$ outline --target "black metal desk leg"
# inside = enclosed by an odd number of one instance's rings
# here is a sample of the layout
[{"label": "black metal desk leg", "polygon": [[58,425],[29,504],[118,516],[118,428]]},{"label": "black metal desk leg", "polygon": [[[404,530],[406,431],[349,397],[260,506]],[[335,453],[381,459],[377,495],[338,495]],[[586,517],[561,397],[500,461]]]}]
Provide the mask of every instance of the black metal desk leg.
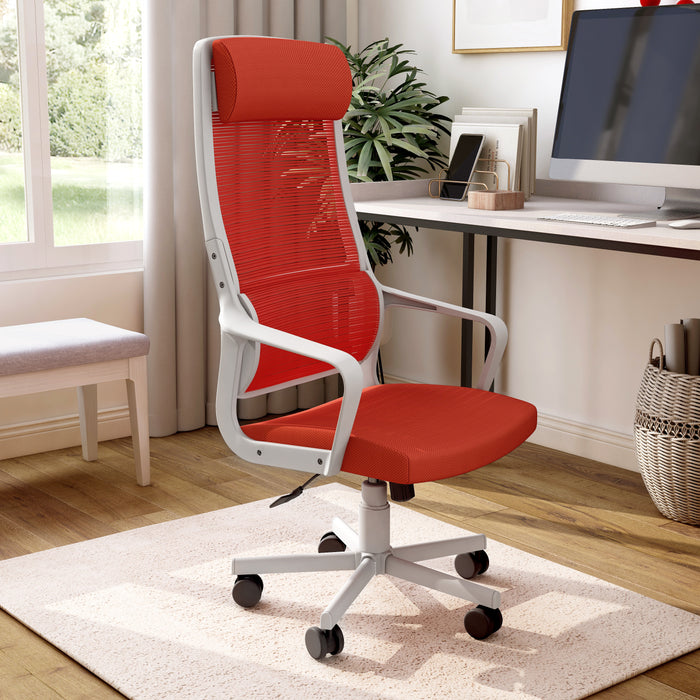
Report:
[{"label": "black metal desk leg", "polygon": [[[486,284],[485,311],[492,314],[496,313],[497,268],[498,244],[498,237],[487,235],[486,266]],[[487,355],[490,347],[491,338],[487,331],[485,339],[485,356]],[[490,392],[494,390],[494,382],[489,388]]]},{"label": "black metal desk leg", "polygon": [[[462,280],[462,306],[473,309],[474,297],[474,233],[463,232]],[[472,380],[472,357],[473,335],[473,325],[471,321],[462,320],[461,333],[461,386],[471,386]]]},{"label": "black metal desk leg", "polygon": [[[496,314],[497,270],[498,242],[498,237],[487,235],[486,265],[485,312],[492,314]],[[485,355],[487,354],[490,346],[490,336],[487,332],[485,342]]]}]

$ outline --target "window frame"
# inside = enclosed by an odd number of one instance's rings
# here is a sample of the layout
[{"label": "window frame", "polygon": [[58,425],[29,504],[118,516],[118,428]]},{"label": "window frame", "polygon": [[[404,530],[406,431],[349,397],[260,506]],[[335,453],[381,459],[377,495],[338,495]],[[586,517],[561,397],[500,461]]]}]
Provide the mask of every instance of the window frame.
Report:
[{"label": "window frame", "polygon": [[16,0],[18,27],[18,55],[20,70],[20,91],[22,122],[22,150],[24,169],[25,205],[27,241],[0,243],[0,280],[5,280],[122,270],[143,267],[143,240],[85,244],[70,246],[55,246],[53,235],[53,212],[48,103],[44,14],[44,0]]}]

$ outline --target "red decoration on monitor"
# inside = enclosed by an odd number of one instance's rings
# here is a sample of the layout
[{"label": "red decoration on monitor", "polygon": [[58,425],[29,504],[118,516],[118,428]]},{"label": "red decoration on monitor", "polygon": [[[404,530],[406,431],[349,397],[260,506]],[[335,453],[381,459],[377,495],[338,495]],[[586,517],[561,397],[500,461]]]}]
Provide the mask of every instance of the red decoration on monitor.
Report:
[{"label": "red decoration on monitor", "polygon": [[[657,6],[660,4],[660,0],[640,0],[640,4],[645,7],[652,6]],[[676,4],[680,5],[685,4],[695,4],[693,0],[678,0]]]}]

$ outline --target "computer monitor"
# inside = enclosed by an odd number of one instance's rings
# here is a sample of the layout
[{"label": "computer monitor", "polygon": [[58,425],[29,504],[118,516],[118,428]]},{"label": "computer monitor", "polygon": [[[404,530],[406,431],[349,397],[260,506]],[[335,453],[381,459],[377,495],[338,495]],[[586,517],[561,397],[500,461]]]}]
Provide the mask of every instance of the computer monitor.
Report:
[{"label": "computer monitor", "polygon": [[[573,14],[554,139],[550,173],[551,178],[591,182],[657,186],[667,188],[664,209],[684,209],[683,214],[700,215],[700,5],[687,5],[578,11]],[[677,216],[672,210],[667,216]]]}]

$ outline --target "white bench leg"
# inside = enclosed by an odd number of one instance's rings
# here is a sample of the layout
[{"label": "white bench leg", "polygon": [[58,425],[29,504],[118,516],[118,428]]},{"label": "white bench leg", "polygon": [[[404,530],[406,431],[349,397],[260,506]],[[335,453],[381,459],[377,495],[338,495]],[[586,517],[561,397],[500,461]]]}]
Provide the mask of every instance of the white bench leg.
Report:
[{"label": "white bench leg", "polygon": [[139,485],[145,486],[150,484],[150,462],[148,410],[147,375],[147,360],[146,356],[129,359],[129,376],[126,380],[130,417],[133,450],[136,467],[136,478]]},{"label": "white bench leg", "polygon": [[80,427],[83,459],[87,461],[93,461],[97,459],[98,440],[97,427],[97,384],[91,384],[77,387],[78,396]]}]

